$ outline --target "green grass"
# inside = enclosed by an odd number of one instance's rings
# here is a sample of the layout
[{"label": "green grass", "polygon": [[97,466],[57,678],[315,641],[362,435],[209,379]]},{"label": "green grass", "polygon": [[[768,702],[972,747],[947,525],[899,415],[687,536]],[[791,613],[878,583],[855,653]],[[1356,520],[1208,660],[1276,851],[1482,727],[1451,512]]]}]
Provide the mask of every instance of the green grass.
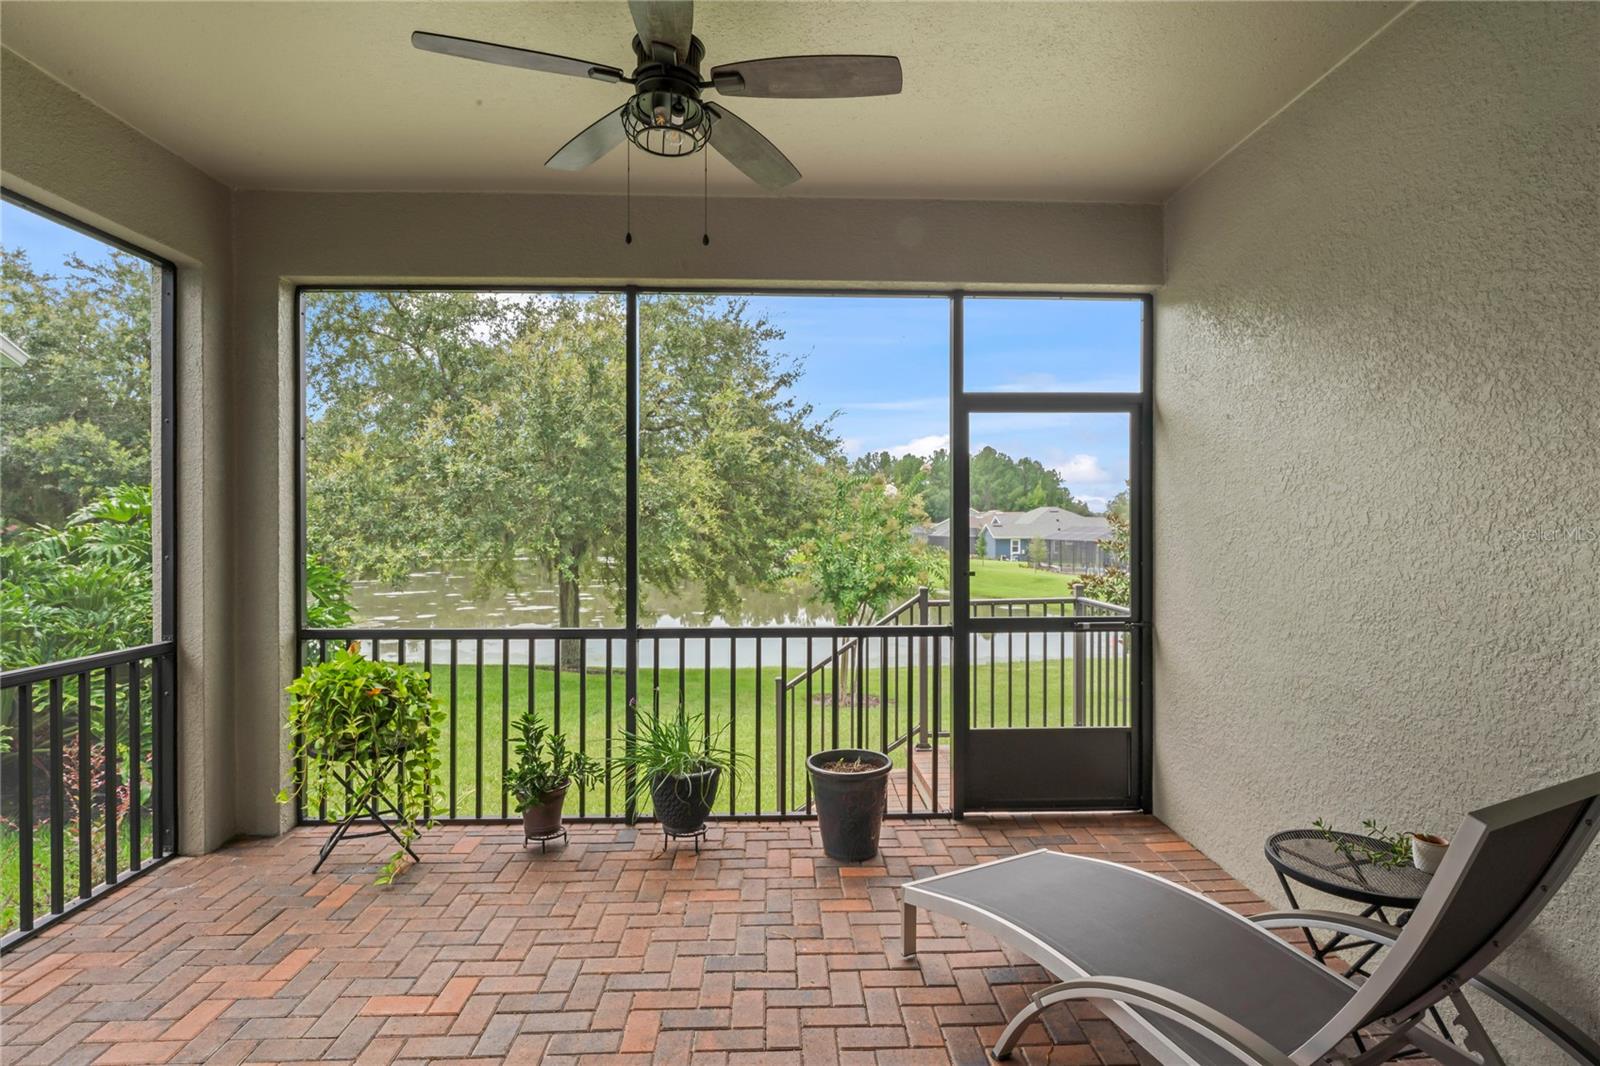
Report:
[{"label": "green grass", "polygon": [[[475,665],[456,667],[455,716],[441,736],[444,797],[455,796],[454,817],[498,817],[517,814],[513,800],[502,795],[507,727],[529,708],[531,678],[533,707],[567,736],[570,743],[603,760],[620,754],[624,742],[625,702],[623,673],[560,671],[544,666],[484,664],[481,697]],[[641,671],[639,713],[676,713],[679,705],[696,717],[709,705],[711,728],[745,756],[741,780],[721,786],[717,813],[773,813],[802,806],[806,798],[805,754],[833,746],[835,714],[830,670],[813,676],[809,705],[803,685],[787,698],[784,753],[780,759],[775,666],[764,663],[759,682],[753,667]],[[1072,666],[1053,639],[1050,658],[1025,656],[1021,637],[1015,638],[1009,657],[1000,636],[996,664],[973,667],[972,721],[975,728],[1072,723]],[[859,701],[847,679],[840,679],[838,744],[882,748],[912,730],[917,716],[917,675],[903,666],[885,671],[869,666]],[[1090,705],[1105,709],[1085,724],[1124,724],[1126,702],[1125,683],[1101,663],[1092,660],[1084,678]],[[619,770],[609,782],[567,798],[568,814],[605,815],[623,813],[623,779]],[[950,669],[946,666],[928,680],[930,725],[936,707],[932,688],[937,684],[939,729],[949,731]],[[449,709],[450,667],[434,664],[434,690]],[[306,813],[316,817],[319,807],[314,782]],[[897,767],[905,767],[905,745],[891,753]],[[337,795],[330,797],[330,814],[338,811]],[[447,801],[437,815],[452,815]],[[819,641],[818,659],[829,645]],[[791,661],[790,678],[801,674]]]},{"label": "green grass", "polygon": [[1024,563],[1004,560],[972,559],[969,566],[971,573],[969,595],[974,599],[1071,597],[1073,581],[1079,580],[1078,576],[1035,569]]},{"label": "green grass", "polygon": [[[0,824],[0,936],[19,927],[20,897],[19,873],[20,859],[20,840],[15,826]],[[36,923],[51,912],[52,844],[48,821],[41,821],[34,828],[32,853],[33,865],[33,916]],[[80,895],[80,850],[76,819],[69,817],[62,848],[64,904],[70,906]],[[99,888],[105,880],[105,829],[98,810],[91,828],[90,890]],[[118,871],[125,874],[131,867],[132,819],[123,818],[119,826]],[[150,862],[153,850],[153,819],[147,807],[141,811],[140,854],[144,863]]]}]

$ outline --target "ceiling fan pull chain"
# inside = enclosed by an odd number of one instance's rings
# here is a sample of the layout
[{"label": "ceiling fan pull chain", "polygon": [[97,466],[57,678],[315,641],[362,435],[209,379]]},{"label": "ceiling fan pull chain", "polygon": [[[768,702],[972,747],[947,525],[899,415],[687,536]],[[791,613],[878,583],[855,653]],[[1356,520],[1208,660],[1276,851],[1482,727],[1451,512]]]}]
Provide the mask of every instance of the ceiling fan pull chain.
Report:
[{"label": "ceiling fan pull chain", "polygon": [[704,246],[709,246],[710,242],[709,233],[708,210],[708,183],[709,153],[702,152],[703,160],[703,236],[702,241]]},{"label": "ceiling fan pull chain", "polygon": [[631,229],[631,143],[625,148],[626,156],[625,214],[625,244],[631,245],[633,239]]}]

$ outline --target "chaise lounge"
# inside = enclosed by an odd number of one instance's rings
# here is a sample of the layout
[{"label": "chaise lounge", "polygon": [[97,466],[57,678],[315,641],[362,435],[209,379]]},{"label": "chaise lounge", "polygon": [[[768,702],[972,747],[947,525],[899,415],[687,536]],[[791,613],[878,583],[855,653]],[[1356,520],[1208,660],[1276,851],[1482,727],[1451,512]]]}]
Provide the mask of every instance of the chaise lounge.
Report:
[{"label": "chaise lounge", "polygon": [[[1027,1026],[1054,1003],[1092,1000],[1132,1039],[1163,1064],[1244,1063],[1272,1066],[1332,1063],[1366,1066],[1415,1048],[1447,1066],[1492,1066],[1503,1061],[1463,992],[1470,987],[1487,994],[1530,1023],[1574,1061],[1600,1065],[1600,1044],[1486,966],[1524,931],[1566,879],[1600,829],[1600,772],[1470,813],[1430,886],[1404,929],[1341,913],[1285,910],[1244,918],[1200,894],[1145,872],[1102,860],[1041,850],[911,882],[903,886],[904,954],[915,955],[917,908],[953,916],[1020,950],[1061,980],[1037,993],[1009,1022],[993,1049],[996,1059],[1007,1059]],[[1387,958],[1360,985],[1322,965],[1269,930],[1322,927],[1389,944]],[[1465,1047],[1425,1026],[1431,1010],[1449,1003]]]}]

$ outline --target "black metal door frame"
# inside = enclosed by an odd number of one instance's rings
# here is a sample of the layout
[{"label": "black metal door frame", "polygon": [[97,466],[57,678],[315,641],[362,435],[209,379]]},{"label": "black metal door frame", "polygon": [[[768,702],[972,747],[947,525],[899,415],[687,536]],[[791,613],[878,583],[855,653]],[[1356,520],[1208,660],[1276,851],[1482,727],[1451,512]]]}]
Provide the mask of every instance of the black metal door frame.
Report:
[{"label": "black metal door frame", "polygon": [[[970,392],[965,389],[964,312],[966,294],[958,291],[951,296],[950,343],[951,420],[950,429],[952,475],[950,557],[952,655],[951,730],[952,813],[959,818],[966,814],[973,798],[971,767],[974,751],[970,715],[970,638],[973,633],[1039,628],[1037,619],[973,619],[970,614],[969,537],[956,535],[957,517],[970,510],[970,416],[988,413],[1122,413],[1129,417],[1131,615],[1128,621],[1134,683],[1127,797],[1115,806],[1151,811],[1152,699],[1149,646],[1151,594],[1151,456],[1153,445],[1153,298],[1148,294],[1137,295],[1142,307],[1141,391],[1116,393],[1052,392],[1048,393]],[[1067,631],[1095,627],[1093,621],[1067,618],[1052,621]],[[1106,809],[1107,802],[1058,802],[1052,807]],[[1081,298],[1128,298],[1126,294],[1082,294]]]}]

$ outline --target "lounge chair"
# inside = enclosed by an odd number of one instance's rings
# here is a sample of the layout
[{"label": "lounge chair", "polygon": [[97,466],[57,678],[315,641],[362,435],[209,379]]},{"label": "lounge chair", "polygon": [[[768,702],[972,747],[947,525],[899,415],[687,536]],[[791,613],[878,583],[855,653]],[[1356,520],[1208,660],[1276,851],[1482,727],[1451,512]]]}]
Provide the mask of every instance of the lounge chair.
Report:
[{"label": "lounge chair", "polygon": [[[1171,1064],[1251,1063],[1266,1066],[1379,1063],[1413,1047],[1447,1066],[1495,1066],[1503,1061],[1462,991],[1470,986],[1484,992],[1520,1015],[1575,1061],[1600,1065],[1600,1046],[1526,992],[1484,968],[1529,925],[1573,869],[1600,828],[1600,772],[1470,813],[1404,929],[1338,912],[1283,911],[1246,918],[1197,893],[1148,873],[1098,859],[1041,850],[907,883],[904,887],[904,954],[914,956],[918,907],[953,916],[1026,954],[1061,981],[1036,993],[1005,1027],[993,1051],[996,1059],[1007,1059],[1025,1028],[1048,1006],[1089,999],[1154,1059]],[[1356,985],[1268,930],[1323,927],[1392,945],[1370,977]],[[1431,1008],[1454,1008],[1462,1045],[1424,1026]]]}]

